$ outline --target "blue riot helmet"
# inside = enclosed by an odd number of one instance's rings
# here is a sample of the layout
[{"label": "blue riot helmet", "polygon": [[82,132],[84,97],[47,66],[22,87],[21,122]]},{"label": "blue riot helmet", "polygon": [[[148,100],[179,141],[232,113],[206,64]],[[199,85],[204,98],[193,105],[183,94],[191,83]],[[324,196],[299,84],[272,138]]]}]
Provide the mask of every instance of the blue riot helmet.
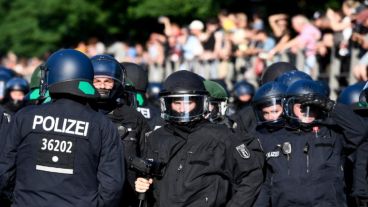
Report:
[{"label": "blue riot helmet", "polygon": [[73,49],[62,49],[52,54],[48,59],[45,65],[46,73],[46,79],[43,77],[41,78],[47,80],[42,82],[47,85],[50,95],[53,98],[61,97],[66,95],[70,95],[90,99],[94,99],[99,97],[99,95],[93,84],[94,73],[92,64],[89,58],[83,53]]},{"label": "blue riot helmet", "polygon": [[330,96],[330,88],[327,82],[325,81],[320,80],[316,80],[316,83],[320,85],[320,86],[323,90],[327,98],[328,97]]},{"label": "blue riot helmet", "polygon": [[29,89],[29,85],[27,81],[25,79],[18,77],[17,77],[10,79],[6,84],[6,92],[7,94],[12,91],[20,91],[24,93],[24,94],[28,93]]},{"label": "blue riot helmet", "polygon": [[24,99],[25,95],[29,92],[29,86],[28,82],[24,79],[19,77],[17,77],[10,79],[6,84],[6,88],[4,102],[4,106],[7,110],[11,112],[15,112],[17,111],[25,105]]},{"label": "blue riot helmet", "polygon": [[9,80],[15,76],[15,72],[9,69],[2,66],[0,66],[0,101],[2,101],[3,100],[5,96],[6,84]]},{"label": "blue riot helmet", "polygon": [[232,92],[232,96],[233,100],[232,101],[236,108],[237,108],[236,111],[237,111],[246,106],[250,104],[253,96],[255,92],[255,87],[250,83],[245,80],[241,80],[235,84]]},{"label": "blue riot helmet", "polygon": [[306,79],[297,81],[288,87],[286,94],[287,98],[284,106],[285,114],[289,119],[289,124],[293,127],[306,126],[310,126],[321,121],[328,116],[328,112],[331,110],[334,105],[334,102],[327,98],[325,94],[324,90],[319,84],[312,80],[304,80]]},{"label": "blue riot helmet", "polygon": [[268,127],[282,127],[285,123],[285,119],[283,113],[283,107],[286,95],[287,87],[275,81],[271,81],[266,83],[259,88],[256,92],[253,98],[253,106],[257,119],[259,125],[264,125]]},{"label": "blue riot helmet", "polygon": [[255,92],[255,87],[251,84],[248,82],[244,80],[241,81],[237,82],[234,87],[233,92],[234,96],[239,99],[240,99],[241,96],[246,95],[250,95],[252,98]]},{"label": "blue riot helmet", "polygon": [[175,72],[168,76],[163,85],[163,89],[160,93],[161,113],[162,118],[167,121],[174,123],[180,123],[178,124],[193,122],[202,119],[207,111],[208,111],[207,92],[203,82],[203,78],[196,74],[185,70],[181,70],[176,72]]},{"label": "blue riot helmet", "polygon": [[364,82],[359,82],[352,85],[348,86],[342,90],[337,99],[337,102],[343,104],[347,105],[351,105],[356,103],[359,102],[359,97],[366,83]]},{"label": "blue riot helmet", "polygon": [[312,80],[312,79],[308,74],[301,71],[295,70],[293,70],[285,73],[277,78],[276,81],[286,86],[287,87],[291,86],[294,83],[299,80]]},{"label": "blue riot helmet", "polygon": [[[125,80],[126,74],[125,70],[119,63],[116,59],[109,55],[97,55],[91,58],[94,71],[94,84],[98,91],[102,100],[116,100],[124,91]],[[103,86],[101,87],[96,83],[97,79],[95,78],[108,78],[113,81],[112,88],[106,88]]]}]

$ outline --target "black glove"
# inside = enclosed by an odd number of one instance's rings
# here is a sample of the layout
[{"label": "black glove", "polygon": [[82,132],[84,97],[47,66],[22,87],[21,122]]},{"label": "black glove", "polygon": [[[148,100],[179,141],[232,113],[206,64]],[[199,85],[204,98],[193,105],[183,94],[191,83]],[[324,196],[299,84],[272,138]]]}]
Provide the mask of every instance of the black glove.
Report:
[{"label": "black glove", "polygon": [[335,103],[334,101],[329,99],[329,98],[324,97],[308,96],[310,97],[305,97],[301,103],[301,106],[314,106],[322,109],[323,111],[328,112],[332,111],[335,105]]}]

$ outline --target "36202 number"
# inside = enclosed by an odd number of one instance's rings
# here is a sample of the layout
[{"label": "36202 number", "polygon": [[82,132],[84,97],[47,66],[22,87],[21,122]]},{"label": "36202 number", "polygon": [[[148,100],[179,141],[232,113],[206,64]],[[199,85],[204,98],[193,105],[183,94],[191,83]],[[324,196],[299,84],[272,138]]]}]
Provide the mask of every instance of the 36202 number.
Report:
[{"label": "36202 number", "polygon": [[44,138],[43,137],[42,142],[41,150],[46,150],[50,151],[68,153],[72,153],[73,142],[69,141],[66,141],[62,140],[62,141],[55,139],[48,139]]}]

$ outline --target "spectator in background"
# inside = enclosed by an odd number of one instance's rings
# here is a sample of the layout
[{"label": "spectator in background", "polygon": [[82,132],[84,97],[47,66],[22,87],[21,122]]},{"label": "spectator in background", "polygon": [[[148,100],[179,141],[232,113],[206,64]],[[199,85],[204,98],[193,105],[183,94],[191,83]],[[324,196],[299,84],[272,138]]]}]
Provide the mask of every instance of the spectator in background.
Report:
[{"label": "spectator in background", "polygon": [[[270,50],[268,54],[270,56],[267,58],[271,59],[275,56],[274,55],[278,53],[284,45],[286,43],[291,39],[291,36],[290,31],[288,27],[288,15],[281,13],[280,14],[276,14],[269,16],[268,21],[270,26],[272,30],[272,35],[275,39],[276,43],[275,47]],[[279,56],[278,55],[274,61],[280,61],[281,57]]]},{"label": "spectator in background", "polygon": [[299,33],[296,37],[291,40],[284,45],[283,50],[291,48],[294,50],[303,50],[303,54],[305,58],[304,68],[302,70],[308,74],[315,78],[318,73],[316,66],[317,66],[317,58],[316,60],[317,45],[318,41],[321,37],[321,33],[316,27],[312,25],[306,17],[302,15],[297,15],[292,18],[292,25],[295,31]]},{"label": "spectator in background", "polygon": [[352,36],[352,40],[359,44],[362,49],[364,55],[360,57],[359,62],[353,69],[353,73],[356,79],[364,81],[368,80],[367,74],[368,58],[368,51],[367,53],[368,47],[367,34],[364,34],[363,31],[358,31],[361,30],[366,30],[367,27],[368,29],[368,9],[365,9],[358,14],[355,19],[355,23],[356,23],[355,27],[358,28],[356,32],[354,32]]}]

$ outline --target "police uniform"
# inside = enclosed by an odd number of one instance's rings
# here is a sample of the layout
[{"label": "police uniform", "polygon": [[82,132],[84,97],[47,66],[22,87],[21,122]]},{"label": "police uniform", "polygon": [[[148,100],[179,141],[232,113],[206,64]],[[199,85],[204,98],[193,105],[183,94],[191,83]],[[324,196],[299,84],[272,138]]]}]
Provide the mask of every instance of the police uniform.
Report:
[{"label": "police uniform", "polygon": [[251,206],[256,197],[263,179],[261,166],[253,152],[260,146],[252,139],[245,143],[226,126],[211,123],[203,117],[207,110],[206,106],[207,92],[202,78],[191,72],[182,70],[171,74],[164,83],[164,90],[160,93],[161,99],[161,109],[163,117],[167,124],[151,133],[147,138],[144,150],[144,158],[161,163],[163,167],[159,176],[154,176],[152,189],[154,206],[169,207],[214,206]]},{"label": "police uniform", "polygon": [[257,143],[249,144],[245,144],[239,141],[230,131],[226,126],[222,125],[211,124],[206,121],[203,121],[192,128],[186,127],[175,127],[169,124],[154,131],[150,135],[147,139],[147,149],[145,149],[145,157],[165,164],[162,178],[155,179],[153,183],[153,190],[155,201],[155,206],[168,206],[172,207],[177,206],[223,206],[227,204],[229,206],[251,206],[257,194],[263,179],[262,171],[259,162],[255,161],[253,151],[257,147]]},{"label": "police uniform", "polygon": [[334,206],[346,206],[346,200],[344,190],[344,173],[342,167],[344,163],[345,153],[344,149],[352,149],[357,147],[365,135],[365,129],[361,126],[364,122],[351,111],[347,107],[337,104],[334,111],[331,114],[331,122],[326,126],[320,124],[315,126],[309,130],[304,131],[300,129],[295,130],[286,128],[267,134],[263,134],[260,139],[266,158],[267,173],[266,180],[262,187],[262,189],[255,206],[321,206],[325,207]]},{"label": "police uniform", "polygon": [[97,92],[92,85],[93,75],[93,69],[89,58],[79,51],[67,49],[60,50],[49,57],[46,64],[48,71],[47,77],[50,94],[55,101],[47,104],[26,107],[16,114],[12,120],[9,135],[6,140],[6,144],[0,162],[0,191],[14,187],[12,206],[93,206],[116,206],[120,199],[122,187],[124,183],[124,173],[123,150],[120,143],[117,130],[111,121],[91,108],[88,103],[93,99],[98,97]]},{"label": "police uniform", "polygon": [[[116,100],[121,96],[124,91],[125,79],[125,70],[124,66],[119,64],[113,57],[106,55],[98,55],[91,58],[95,74],[95,78],[102,77],[108,77],[115,81],[112,89],[108,89],[108,93],[100,89],[96,89],[100,92],[101,97],[98,101],[97,108],[113,122],[118,130],[120,139],[124,149],[125,162],[128,167],[126,168],[127,180],[124,186],[123,197],[119,206],[135,206],[137,201],[133,186],[132,188],[136,176],[135,172],[130,167],[130,161],[135,157],[139,157],[140,155],[142,143],[145,139],[145,134],[149,131],[149,127],[144,117],[138,111],[124,103],[120,103]],[[106,96],[102,96],[105,92]]]}]

